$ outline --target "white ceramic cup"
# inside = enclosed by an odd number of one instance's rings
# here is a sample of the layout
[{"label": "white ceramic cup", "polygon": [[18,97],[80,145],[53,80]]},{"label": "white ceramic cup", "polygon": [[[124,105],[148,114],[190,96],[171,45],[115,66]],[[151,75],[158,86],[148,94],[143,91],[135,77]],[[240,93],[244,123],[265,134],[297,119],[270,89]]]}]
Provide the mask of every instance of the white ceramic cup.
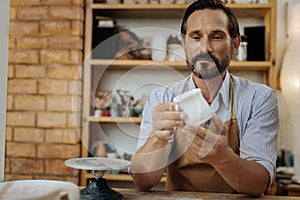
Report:
[{"label": "white ceramic cup", "polygon": [[212,113],[210,108],[208,104],[202,95],[201,90],[197,88],[186,92],[174,98],[174,102],[179,104],[183,111],[187,116],[187,117],[184,121],[186,124],[191,125],[198,125],[203,123],[207,121],[212,118]]}]

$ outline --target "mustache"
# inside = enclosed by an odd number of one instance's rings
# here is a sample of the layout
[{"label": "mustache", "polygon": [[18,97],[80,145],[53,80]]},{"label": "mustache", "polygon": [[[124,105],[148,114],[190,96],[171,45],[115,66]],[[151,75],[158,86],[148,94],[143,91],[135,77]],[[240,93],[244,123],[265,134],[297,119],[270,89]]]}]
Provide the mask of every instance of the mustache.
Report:
[{"label": "mustache", "polygon": [[217,64],[218,63],[218,59],[213,55],[208,53],[200,53],[198,54],[192,58],[191,62],[194,66],[198,60],[204,59],[208,60],[213,61]]}]

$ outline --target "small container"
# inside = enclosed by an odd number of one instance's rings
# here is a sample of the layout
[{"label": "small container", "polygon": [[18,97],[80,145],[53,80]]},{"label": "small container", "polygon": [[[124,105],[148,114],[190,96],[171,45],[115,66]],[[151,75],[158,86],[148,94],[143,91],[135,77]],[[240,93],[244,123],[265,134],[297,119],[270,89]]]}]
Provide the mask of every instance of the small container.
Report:
[{"label": "small container", "polygon": [[100,109],[96,109],[95,111],[95,115],[94,113],[95,117],[99,117],[102,116],[102,112],[104,112]]},{"label": "small container", "polygon": [[237,60],[240,61],[245,61],[247,58],[247,42],[241,42],[239,47],[238,49]]},{"label": "small container", "polygon": [[239,61],[246,61],[247,59],[247,48],[248,42],[247,44],[246,37],[244,36],[242,36],[242,43],[241,41],[240,45],[238,49],[238,52],[236,58]]}]

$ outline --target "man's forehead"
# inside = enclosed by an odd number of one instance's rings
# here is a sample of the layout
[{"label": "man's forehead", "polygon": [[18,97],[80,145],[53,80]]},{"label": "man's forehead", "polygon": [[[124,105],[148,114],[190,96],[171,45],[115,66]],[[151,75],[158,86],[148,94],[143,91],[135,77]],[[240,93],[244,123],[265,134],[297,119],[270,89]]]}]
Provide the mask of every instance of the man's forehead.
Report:
[{"label": "man's forehead", "polygon": [[199,28],[206,26],[204,27],[209,27],[218,29],[221,27],[226,28],[227,31],[227,29],[229,21],[227,16],[224,12],[223,10],[219,9],[215,10],[209,9],[205,9],[201,10],[197,10],[190,15],[187,21],[187,30],[193,30],[197,29],[196,25]]}]

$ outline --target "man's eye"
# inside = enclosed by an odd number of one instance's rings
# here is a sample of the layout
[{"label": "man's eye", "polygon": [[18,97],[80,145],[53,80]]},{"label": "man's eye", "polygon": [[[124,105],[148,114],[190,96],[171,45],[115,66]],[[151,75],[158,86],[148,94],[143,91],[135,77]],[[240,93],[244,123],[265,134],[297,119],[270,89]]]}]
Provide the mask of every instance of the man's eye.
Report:
[{"label": "man's eye", "polygon": [[200,40],[200,37],[198,36],[192,36],[191,38],[194,40]]},{"label": "man's eye", "polygon": [[214,35],[212,38],[212,39],[217,40],[224,38],[223,37],[219,35]]}]

